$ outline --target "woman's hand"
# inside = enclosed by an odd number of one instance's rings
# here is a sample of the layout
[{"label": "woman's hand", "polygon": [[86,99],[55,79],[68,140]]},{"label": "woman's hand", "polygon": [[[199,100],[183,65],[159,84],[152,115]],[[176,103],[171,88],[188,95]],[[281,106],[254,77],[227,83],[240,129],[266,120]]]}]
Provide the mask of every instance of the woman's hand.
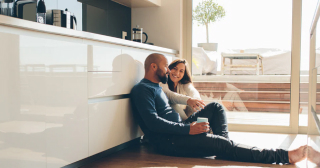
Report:
[{"label": "woman's hand", "polygon": [[210,127],[209,128],[209,123],[207,122],[196,123],[196,120],[194,123],[193,121],[190,125],[190,129],[189,133],[190,135],[194,135],[203,133],[208,132]]},{"label": "woman's hand", "polygon": [[206,105],[203,100],[193,99],[195,98],[190,98],[187,100],[187,104],[195,111],[197,111],[203,109]]}]

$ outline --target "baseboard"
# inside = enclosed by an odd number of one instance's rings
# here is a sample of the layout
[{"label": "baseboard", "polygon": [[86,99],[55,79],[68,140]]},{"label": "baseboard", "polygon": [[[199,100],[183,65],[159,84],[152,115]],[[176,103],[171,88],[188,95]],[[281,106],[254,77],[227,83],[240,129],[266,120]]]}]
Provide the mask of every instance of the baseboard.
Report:
[{"label": "baseboard", "polygon": [[83,159],[65,166],[61,167],[64,168],[77,168],[93,162],[109,155],[124,149],[130,146],[140,144],[140,137],[137,138],[132,140],[114,147],[107,150],[94,155]]}]

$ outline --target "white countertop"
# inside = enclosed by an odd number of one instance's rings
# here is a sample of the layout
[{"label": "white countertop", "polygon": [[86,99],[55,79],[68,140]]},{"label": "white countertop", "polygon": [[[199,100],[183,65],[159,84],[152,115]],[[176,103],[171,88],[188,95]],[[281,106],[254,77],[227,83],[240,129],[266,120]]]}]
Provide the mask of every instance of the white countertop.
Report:
[{"label": "white countertop", "polygon": [[61,27],[59,27],[51,25],[41,24],[34,22],[26,20],[0,15],[0,25],[1,25],[18,28],[22,28],[22,29],[35,31],[53,34],[80,38],[99,41],[126,46],[155,51],[173,54],[178,54],[178,51],[171,49],[156,46],[140,43],[122,39],[103,35],[87,32],[74,30]]}]

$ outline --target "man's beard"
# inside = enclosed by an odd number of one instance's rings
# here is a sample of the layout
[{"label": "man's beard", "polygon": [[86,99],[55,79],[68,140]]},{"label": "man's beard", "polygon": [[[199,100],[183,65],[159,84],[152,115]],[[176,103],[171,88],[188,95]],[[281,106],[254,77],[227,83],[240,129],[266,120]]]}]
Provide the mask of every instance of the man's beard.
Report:
[{"label": "man's beard", "polygon": [[162,73],[160,69],[158,69],[156,73],[156,74],[160,80],[163,84],[166,84],[168,80],[168,78],[167,74],[164,73],[164,75],[160,74]]}]

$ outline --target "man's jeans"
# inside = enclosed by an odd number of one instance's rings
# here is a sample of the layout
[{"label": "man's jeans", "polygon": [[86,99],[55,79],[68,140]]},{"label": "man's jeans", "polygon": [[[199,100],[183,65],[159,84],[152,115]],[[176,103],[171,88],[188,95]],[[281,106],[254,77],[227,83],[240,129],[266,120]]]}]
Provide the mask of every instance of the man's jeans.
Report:
[{"label": "man's jeans", "polygon": [[281,149],[275,149],[277,150],[269,149],[261,149],[257,148],[234,143],[231,139],[229,141],[228,132],[226,114],[222,106],[218,103],[213,102],[209,104],[203,109],[195,113],[188,118],[184,123],[191,123],[197,120],[197,117],[204,117],[208,118],[209,124],[212,130],[213,134],[207,133],[200,134],[196,135],[184,135],[162,134],[157,134],[150,137],[150,141],[157,151],[161,153],[166,155],[179,156],[191,156],[196,157],[211,156],[215,156],[218,158],[230,160],[247,162],[268,163],[289,163],[288,155],[288,151]]}]

